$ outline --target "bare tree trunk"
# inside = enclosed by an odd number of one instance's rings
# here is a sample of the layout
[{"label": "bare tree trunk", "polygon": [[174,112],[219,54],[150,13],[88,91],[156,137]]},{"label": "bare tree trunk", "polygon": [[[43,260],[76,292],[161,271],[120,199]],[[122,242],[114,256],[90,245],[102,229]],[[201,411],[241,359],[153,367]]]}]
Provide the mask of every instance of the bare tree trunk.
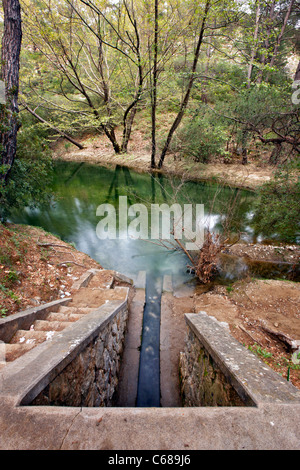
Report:
[{"label": "bare tree trunk", "polygon": [[127,109],[124,115],[123,122],[123,133],[121,151],[122,153],[126,153],[128,149],[128,145],[131,134],[133,124],[137,109],[137,103],[138,99],[136,99]]},{"label": "bare tree trunk", "polygon": [[295,73],[294,80],[295,81],[300,80],[300,60],[299,62]]},{"label": "bare tree trunk", "polygon": [[[274,24],[277,15],[275,12],[276,0],[272,0],[268,17],[266,19],[266,36],[264,40],[264,47],[265,51],[262,55],[261,59],[261,63],[263,67],[265,66],[269,58],[268,55],[270,54],[267,52],[269,49],[269,44],[270,38]],[[263,74],[263,68],[261,68],[258,73],[257,78],[257,83],[261,83],[262,82]]]},{"label": "bare tree trunk", "polygon": [[[281,30],[276,42],[273,53],[270,63],[270,66],[273,67],[274,65],[277,54],[282,40],[287,24],[289,18],[291,14],[294,3],[294,0],[291,0],[283,22]],[[266,78],[266,81],[268,81],[269,77],[268,75]]]},{"label": "bare tree trunk", "polygon": [[183,117],[189,100],[191,90],[194,82],[196,69],[197,67],[199,56],[204,34],[206,20],[210,7],[210,0],[206,0],[205,9],[203,16],[198,40],[196,48],[194,55],[194,58],[190,76],[187,87],[185,95],[183,99],[178,113],[172,125],[168,135],[163,149],[160,158],[158,166],[159,170],[163,165],[164,159],[167,152],[173,136]]},{"label": "bare tree trunk", "polygon": [[269,164],[272,165],[277,165],[279,160],[280,155],[282,150],[282,143],[278,142],[274,144],[276,145],[275,146],[270,156],[269,160]]},{"label": "bare tree trunk", "polygon": [[247,132],[248,131],[244,130],[242,136],[242,164],[245,165],[248,163],[248,158],[247,143]]},{"label": "bare tree trunk", "polygon": [[19,110],[18,105],[19,79],[19,61],[22,37],[21,14],[19,0],[3,0],[4,22],[4,32],[2,40],[2,48],[1,59],[2,63],[1,78],[5,83],[5,92],[6,104],[1,106],[1,121],[2,129],[0,133],[1,151],[1,165],[3,165],[0,175],[0,182],[6,180],[12,167],[16,155],[17,141],[17,134],[19,126],[18,114]]},{"label": "bare tree trunk", "polygon": [[141,55],[141,49],[140,36],[136,19],[134,15],[134,12],[130,13],[126,2],[124,2],[129,19],[134,28],[135,33],[136,43],[134,47],[137,59],[138,68],[137,72],[136,89],[133,101],[127,108],[124,114],[123,121],[123,133],[121,149],[121,153],[126,153],[132,129],[134,119],[137,109],[138,103],[141,97],[143,89],[143,81],[144,83],[143,71]]},{"label": "bare tree trunk", "polygon": [[[109,119],[112,115],[111,104],[111,94],[109,84],[107,78],[105,77],[104,64],[105,62],[105,67],[108,68],[107,60],[106,59],[103,48],[103,43],[100,25],[100,15],[98,15],[98,31],[97,35],[98,43],[98,51],[99,55],[98,60],[98,64],[97,68],[99,72],[101,79],[104,97],[103,98],[107,111]],[[115,153],[119,154],[121,150],[116,137],[113,125],[112,126],[101,124],[101,127],[113,146]],[[97,112],[97,119],[99,116]]]},{"label": "bare tree trunk", "polygon": [[156,118],[157,96],[157,67],[158,45],[158,0],[155,0],[155,23],[154,44],[154,48],[153,71],[153,79],[152,94],[151,92],[152,98],[152,108],[151,112],[152,128],[152,142],[151,163],[151,169],[156,167],[155,157],[156,159]]},{"label": "bare tree trunk", "polygon": [[250,62],[248,67],[247,80],[247,88],[250,88],[251,83],[251,79],[254,61],[257,50],[257,42],[259,26],[260,16],[260,0],[257,1],[256,16],[255,24],[254,37],[253,36],[254,42],[253,47],[252,49]]},{"label": "bare tree trunk", "polygon": [[102,124],[101,123],[101,128],[102,128],[105,134],[108,138],[112,144],[115,152],[117,154],[121,152],[120,147],[117,141],[117,140],[114,129],[108,129],[106,125]]}]

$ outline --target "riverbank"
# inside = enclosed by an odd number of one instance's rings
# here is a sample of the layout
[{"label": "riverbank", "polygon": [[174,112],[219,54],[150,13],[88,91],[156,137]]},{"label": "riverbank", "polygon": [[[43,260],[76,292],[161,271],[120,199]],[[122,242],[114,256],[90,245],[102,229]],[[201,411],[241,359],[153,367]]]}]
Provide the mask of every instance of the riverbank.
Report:
[{"label": "riverbank", "polygon": [[[217,181],[223,184],[250,190],[254,190],[271,179],[274,171],[274,168],[267,164],[268,155],[263,152],[261,158],[251,157],[247,165],[241,165],[241,156],[234,156],[229,163],[225,163],[221,160],[216,159],[210,163],[206,164],[200,163],[188,158],[181,158],[172,154],[168,154],[165,159],[164,165],[161,170],[155,170],[171,176],[178,176],[186,180],[198,180]],[[134,138],[130,140],[127,154],[116,155],[113,151],[110,144],[105,136],[87,136],[78,140],[85,148],[81,150],[62,139],[60,139],[52,145],[53,155],[53,159],[62,159],[66,161],[74,161],[91,163],[109,167],[113,167],[117,165],[124,166],[137,172],[147,172],[154,171],[150,169],[150,146],[149,142],[141,131],[135,131]]]},{"label": "riverbank", "polygon": [[72,285],[88,269],[100,269],[101,265],[87,255],[77,250],[74,246],[63,241],[40,228],[23,225],[7,224],[0,224],[0,317],[4,318],[18,311],[62,298],[69,298],[72,293]]}]

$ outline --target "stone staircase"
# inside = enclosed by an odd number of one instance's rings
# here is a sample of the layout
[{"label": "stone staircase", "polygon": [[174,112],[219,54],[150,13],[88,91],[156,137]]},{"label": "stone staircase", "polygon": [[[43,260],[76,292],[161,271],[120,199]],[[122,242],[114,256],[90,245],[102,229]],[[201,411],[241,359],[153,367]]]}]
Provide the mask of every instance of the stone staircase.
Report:
[{"label": "stone staircase", "polygon": [[24,354],[45,341],[51,341],[53,337],[65,329],[84,316],[94,311],[102,305],[113,300],[125,300],[127,293],[127,288],[119,286],[113,287],[113,280],[103,287],[103,274],[100,278],[100,272],[94,271],[92,277],[89,277],[88,282],[82,282],[72,296],[68,304],[59,306],[58,311],[51,311],[45,314],[41,315],[43,317],[34,320],[28,329],[17,329],[9,341],[1,345],[5,352],[5,361],[0,362],[0,368],[4,367],[6,363],[12,362]]}]

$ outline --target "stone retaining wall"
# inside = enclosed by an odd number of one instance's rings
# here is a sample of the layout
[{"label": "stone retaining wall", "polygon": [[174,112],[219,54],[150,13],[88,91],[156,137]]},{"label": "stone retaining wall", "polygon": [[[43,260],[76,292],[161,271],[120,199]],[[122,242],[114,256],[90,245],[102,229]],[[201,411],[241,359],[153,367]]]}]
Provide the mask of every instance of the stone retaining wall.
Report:
[{"label": "stone retaining wall", "polygon": [[90,407],[97,406],[113,406],[113,400],[118,383],[118,378],[124,341],[124,336],[128,311],[126,307],[119,311],[111,318],[109,323],[105,324],[99,331],[97,335],[74,359],[33,401],[31,405],[82,406]]},{"label": "stone retaining wall", "polygon": [[299,390],[280,376],[250,351],[233,338],[227,328],[213,317],[209,316],[204,311],[198,314],[186,314],[187,331],[185,351],[181,353],[180,362],[181,394],[185,406],[201,407],[206,406],[258,406],[263,403],[300,403],[300,394]]},{"label": "stone retaining wall", "polygon": [[188,333],[186,341],[186,353],[181,353],[180,360],[180,377],[183,406],[246,406],[235,390],[227,380],[225,376],[218,367],[212,358],[198,340],[194,333],[190,330]]},{"label": "stone retaining wall", "polygon": [[112,300],[97,308],[92,312],[85,315],[57,334],[49,341],[45,341],[14,361],[5,365],[1,371],[0,378],[0,398],[12,400],[17,405],[56,405],[78,407],[85,406],[89,407],[112,406],[117,384],[128,314],[128,289],[126,289],[127,294],[125,300]]}]

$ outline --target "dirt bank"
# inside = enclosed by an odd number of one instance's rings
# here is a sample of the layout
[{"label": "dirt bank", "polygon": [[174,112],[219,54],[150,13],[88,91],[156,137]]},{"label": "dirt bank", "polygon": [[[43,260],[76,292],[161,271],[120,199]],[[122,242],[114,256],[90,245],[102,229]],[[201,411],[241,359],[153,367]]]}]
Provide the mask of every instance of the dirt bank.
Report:
[{"label": "dirt bank", "polygon": [[76,250],[74,246],[64,242],[58,238],[42,229],[28,226],[8,224],[4,225],[0,224],[0,318],[36,305],[72,295],[72,284],[88,269],[101,267],[98,263],[85,254]]},{"label": "dirt bank", "polygon": [[[261,155],[259,160],[254,157],[249,159],[248,165],[241,165],[241,158],[238,156],[233,157],[230,164],[226,164],[217,159],[208,164],[197,163],[191,159],[185,158],[181,159],[171,154],[167,154],[162,171],[167,174],[181,176],[186,179],[205,180],[213,180],[237,187],[249,189],[255,189],[262,184],[270,180],[274,170],[271,166],[267,165],[267,156]],[[146,172],[150,171],[150,144],[142,131],[134,131],[132,140],[130,140],[127,154],[118,155],[114,154],[110,144],[105,136],[90,136],[78,140],[84,145],[84,149],[81,150],[61,139],[52,145],[54,152],[54,159],[59,158],[68,161],[80,161],[107,166],[124,165],[138,172]]]},{"label": "dirt bank", "polygon": [[227,324],[232,335],[246,347],[250,349],[272,368],[284,377],[289,379],[294,385],[300,388],[300,365],[295,364],[292,360],[293,348],[289,346],[294,341],[300,340],[300,284],[295,282],[278,280],[245,279],[236,282],[229,286],[215,286],[209,291],[205,293],[200,292],[194,295],[194,312],[204,311],[208,314]]},{"label": "dirt bank", "polygon": [[[214,285],[199,288],[194,294],[179,293],[175,298],[169,295],[168,302],[172,317],[174,344],[183,344],[183,336],[185,328],[184,312],[204,310],[221,321],[226,322],[233,336],[284,377],[288,378],[294,385],[300,388],[300,365],[294,364],[291,359],[293,352],[282,339],[300,340],[300,286],[297,282],[274,279],[270,280],[254,279],[250,276],[226,286]],[[248,165],[242,165],[238,156],[228,165],[217,160],[209,164],[202,164],[186,159],[179,159],[172,155],[166,156],[163,173],[182,176],[187,179],[214,180],[237,187],[254,190],[271,179],[274,169],[267,164],[268,154],[259,158],[251,157]],[[66,149],[65,143],[61,141],[55,145],[54,158],[60,158],[68,161],[82,161],[107,166],[124,165],[137,171],[145,172],[149,171],[150,153],[149,143],[141,131],[135,131],[134,139],[130,141],[128,155],[114,155],[106,138],[91,136],[82,140],[85,147],[82,151],[70,146]],[[226,254],[255,263],[266,263],[265,268],[270,269],[268,263],[286,264],[290,266],[299,266],[300,254],[298,245],[265,245],[238,243],[225,250]]]}]

